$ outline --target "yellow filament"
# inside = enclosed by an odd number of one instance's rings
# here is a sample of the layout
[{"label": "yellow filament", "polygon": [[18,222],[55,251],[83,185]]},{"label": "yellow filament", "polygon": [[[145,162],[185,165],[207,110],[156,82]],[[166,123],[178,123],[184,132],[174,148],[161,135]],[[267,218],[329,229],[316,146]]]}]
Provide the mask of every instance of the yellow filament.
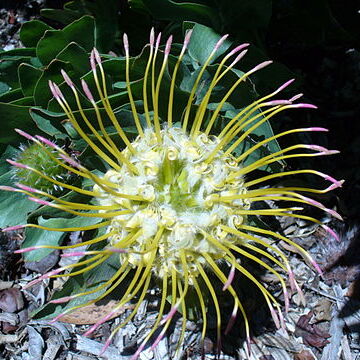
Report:
[{"label": "yellow filament", "polygon": [[40,171],[36,169],[29,166],[28,166],[25,168],[37,174],[42,178],[57,185],[67,189],[72,190],[78,193],[91,196],[96,196],[96,193],[92,191],[84,190],[80,188],[70,185],[66,183],[61,182],[48,176],[44,174]]},{"label": "yellow filament", "polygon": [[169,56],[165,55],[164,58],[160,72],[158,76],[155,92],[154,105],[154,124],[155,132],[157,139],[158,143],[161,143],[160,128],[160,123],[159,116],[158,107],[160,88],[161,83],[162,79],[165,69],[167,63],[168,57]]},{"label": "yellow filament", "polygon": [[[285,270],[287,271],[290,267],[288,260],[284,254],[278,249],[276,248],[264,241],[259,238],[252,236],[249,234],[240,231],[229,227],[224,225],[220,225],[221,229],[222,229],[228,233],[229,233],[242,237],[246,238],[263,246],[271,250],[276,253],[279,257],[281,257],[286,267],[284,269],[283,265],[274,258],[271,255],[264,251],[258,248],[256,248],[258,252],[260,252]],[[241,246],[246,246],[250,248],[250,244],[245,243]],[[241,224],[241,228],[245,227]]]},{"label": "yellow filament", "polygon": [[[272,305],[270,301],[271,300],[274,304],[278,306],[278,304],[274,297],[269,292],[254,276],[243,267],[235,261],[234,265],[237,269],[256,285],[262,293],[270,309],[272,309]],[[226,256],[225,255],[225,259],[230,260],[230,258]]]},{"label": "yellow filament", "polygon": [[[261,177],[251,181],[245,183],[243,186],[247,188],[265,181],[273,179],[279,177],[286,176],[309,173],[312,174],[317,175],[322,177],[322,175],[320,172],[310,169],[303,169],[305,170],[300,170],[290,171],[272,174],[267,176]],[[323,190],[319,190],[307,188],[298,188],[304,190],[298,190],[301,191],[311,192],[318,193],[323,193],[327,191]]]},{"label": "yellow filament", "polygon": [[[209,279],[202,267],[200,263],[196,260],[195,259],[197,267],[211,295],[215,308],[217,316],[217,337],[218,341],[220,341],[221,323],[221,316],[220,309],[216,294],[210,280]],[[204,255],[206,254],[205,252]]]},{"label": "yellow filament", "polygon": [[146,66],[143,83],[143,95],[144,107],[144,111],[148,128],[151,128],[152,126],[150,117],[149,112],[148,102],[147,93],[147,83],[149,71],[151,65],[153,54],[153,47],[154,46],[150,45],[150,52],[148,61]]},{"label": "yellow filament", "polygon": [[49,231],[66,232],[83,231],[97,229],[111,224],[111,221],[104,221],[106,222],[101,222],[97,224],[85,226],[78,227],[60,228],[51,228],[43,226],[36,224],[27,224],[22,227],[26,228],[24,227],[36,228]]},{"label": "yellow filament", "polygon": [[183,125],[182,127],[184,132],[186,132],[187,127],[191,108],[192,102],[194,98],[196,90],[204,72],[211,61],[216,52],[217,48],[213,48],[215,49],[212,51],[202,67],[196,79],[191,91],[186,107],[185,115],[183,121]]},{"label": "yellow filament", "polygon": [[[111,284],[125,271],[128,264],[127,259],[112,277],[104,283],[96,288],[85,292],[79,293],[78,293],[75,295],[71,296],[71,298],[74,298],[84,296],[98,292],[105,288],[109,285]],[[96,299],[97,302],[100,299]]]},{"label": "yellow filament", "polygon": [[93,244],[104,240],[117,233],[114,231],[102,235],[98,237],[91,240],[72,245],[62,246],[42,245],[37,246],[34,248],[39,249],[51,249],[60,250],[71,249],[84,246],[91,245]]},{"label": "yellow filament", "polygon": [[[117,158],[122,161],[123,157],[119,151],[115,145],[115,147],[110,144],[102,138],[98,132],[93,126],[88,119],[84,112],[77,92],[75,88],[75,87],[72,86],[71,88],[74,94],[78,108],[80,112],[81,116],[85,123],[98,140],[110,153],[110,154],[114,155],[114,151],[116,154],[116,158]],[[105,130],[104,137],[106,132]],[[102,124],[102,120],[100,123]],[[96,113],[96,108],[95,111]]]},{"label": "yellow filament", "polygon": [[[253,117],[249,117],[257,110],[260,109],[263,104],[259,104],[259,105],[250,110],[246,115],[241,118],[243,112],[242,111],[238,114],[230,121],[228,125],[234,121],[235,123],[240,117],[241,119],[229,130],[222,136],[217,137],[221,139],[219,143],[216,147],[211,153],[206,160],[207,163],[211,162],[215,155],[225,146],[230,143],[232,139],[234,139],[237,134],[249,124],[255,121],[259,118],[264,117],[265,114],[270,113],[270,115],[265,119],[269,118],[275,114],[274,109],[281,108],[278,106],[271,108],[259,113]],[[244,138],[244,134],[240,137],[241,141],[237,140],[236,143],[240,143]],[[261,121],[254,125],[256,129],[261,123]],[[224,154],[230,154],[229,148]],[[250,118],[248,121],[244,121]],[[247,130],[245,133],[248,134]]]},{"label": "yellow filament", "polygon": [[96,145],[87,135],[81,128],[78,123],[70,107],[64,98],[63,100],[62,100],[58,98],[57,100],[59,104],[62,108],[66,114],[70,121],[73,126],[79,134],[89,145],[94,151],[110,165],[115,169],[120,171],[121,167],[115,162]]},{"label": "yellow filament", "polygon": [[72,210],[68,207],[64,205],[56,205],[58,204],[49,203],[48,206],[55,208],[57,208],[77,216],[88,217],[103,218],[103,219],[107,218],[111,218],[115,216],[132,213],[132,211],[130,210],[125,210],[113,212],[99,213],[101,212],[95,213],[91,213],[74,211]]},{"label": "yellow filament", "polygon": [[265,234],[276,238],[284,241],[290,245],[294,247],[300,251],[300,253],[312,263],[314,262],[312,258],[309,253],[296,243],[292,241],[286,237],[269,230],[262,229],[247,225],[242,225],[242,229],[257,233]]},{"label": "yellow filament", "polygon": [[300,132],[305,132],[306,129],[298,128],[300,129],[294,129],[283,132],[265,139],[264,140],[259,142],[255,145],[250,148],[242,154],[237,158],[237,161],[240,162],[248,156],[259,148],[272,141],[276,139],[284,136],[290,134]]},{"label": "yellow filament", "polygon": [[144,134],[141,126],[139,117],[137,113],[136,107],[133,99],[130,82],[129,67],[129,55],[128,51],[125,51],[126,55],[126,84],[127,90],[132,112],[135,122],[136,127],[139,135],[143,138]]},{"label": "yellow filament", "polygon": [[[241,170],[236,173],[242,174],[246,174],[262,166],[268,165],[275,162],[279,162],[287,159],[301,157],[312,157],[321,156],[321,154],[317,153],[296,153],[298,154],[285,155],[277,157],[274,158],[263,162],[263,158],[255,162],[251,165],[245,167]],[[275,155],[276,153],[272,154]]]},{"label": "yellow filament", "polygon": [[205,337],[207,327],[207,323],[206,308],[203,296],[200,288],[198,283],[196,279],[196,276],[192,276],[191,278],[197,294],[199,301],[201,309],[203,321],[202,331],[201,336],[201,340],[203,341]]},{"label": "yellow filament", "polygon": [[186,49],[186,47],[184,46],[179,56],[175,66],[173,72],[171,79],[168,107],[168,128],[172,127],[172,120],[173,104],[174,92],[176,76],[177,76],[178,69],[181,63],[184,54]]},{"label": "yellow filament", "polygon": [[[68,313],[73,311],[79,308],[85,307],[95,303],[106,297],[109,294],[124,280],[130,271],[132,269],[128,268],[127,268],[118,280],[108,289],[101,295],[98,297],[83,304],[78,305],[70,308],[65,311],[64,313]],[[128,264],[127,260],[124,264],[128,265]]]},{"label": "yellow filament", "polygon": [[228,66],[221,74],[219,77],[220,72],[225,63],[229,58],[233,54],[229,53],[229,54],[225,56],[223,60],[219,64],[215,74],[203,99],[200,104],[196,114],[194,122],[191,129],[190,135],[193,135],[193,139],[197,135],[202,123],[203,118],[211,95],[214,88],[217,84],[226,74],[234,66],[232,65]]},{"label": "yellow filament", "polygon": [[[283,278],[277,271],[267,264],[260,259],[248,252],[234,245],[229,245],[229,247],[233,249],[239,253],[240,254],[252,260],[271,272],[277,277],[280,282],[283,289],[284,294],[286,294],[286,285],[283,279]],[[280,266],[286,271],[286,269],[282,264],[277,261],[275,261],[278,265],[281,264]],[[255,248],[256,250],[256,247],[252,247]]]},{"label": "yellow filament", "polygon": [[[248,339],[250,336],[250,329],[248,319],[245,310],[236,293],[231,284],[227,289],[231,294],[233,297],[235,302],[240,310],[241,313],[244,319],[246,336]],[[213,259],[208,254],[204,253],[203,255],[205,258],[208,264],[213,268],[214,272],[219,279],[224,285],[227,281],[227,278],[219,268]]]},{"label": "yellow filament", "polygon": [[[101,63],[98,63],[101,74],[102,81],[103,87],[103,92],[101,89],[98,79],[96,71],[92,72],[94,73],[94,78],[97,88],[99,95],[105,110],[108,116],[115,127],[120,137],[124,142],[130,151],[134,154],[136,153],[135,149],[134,149],[126,135],[122,129],[111,107],[107,93],[105,75],[103,68]],[[137,172],[134,173],[137,174]]]},{"label": "yellow filament", "polygon": [[96,255],[89,259],[84,261],[69,265],[63,267],[63,269],[66,269],[75,267],[80,266],[98,259],[98,260],[94,262],[90,265],[80,270],[73,272],[65,274],[52,275],[50,278],[68,277],[72,277],[81,274],[90,270],[94,268],[102,263],[108,259],[111,255],[108,255],[104,256],[101,254],[97,255]]},{"label": "yellow filament", "polygon": [[[226,94],[221,101],[214,112],[207,127],[205,131],[205,134],[209,134],[214,123],[216,119],[224,104],[232,93],[238,86],[242,81],[246,80],[249,75],[253,72],[251,69],[250,71],[241,76],[234,84]],[[248,111],[253,107],[258,107],[258,103],[259,104],[272,97],[277,92],[274,92],[258,100],[253,102],[241,111],[236,117],[238,118]],[[219,136],[220,138],[227,132],[230,127],[236,120],[233,119],[223,130],[220,134]]]}]

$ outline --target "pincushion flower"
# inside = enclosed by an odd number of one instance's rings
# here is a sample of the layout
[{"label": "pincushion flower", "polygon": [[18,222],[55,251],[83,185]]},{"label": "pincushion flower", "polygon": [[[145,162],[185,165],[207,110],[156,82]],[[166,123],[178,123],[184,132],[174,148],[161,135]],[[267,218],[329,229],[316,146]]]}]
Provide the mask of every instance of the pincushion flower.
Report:
[{"label": "pincushion flower", "polygon": [[[198,72],[182,115],[181,124],[173,122],[174,91],[177,76],[190,40],[191,30],[186,34],[183,46],[170,73],[168,62],[173,37],[167,40],[164,50],[160,49],[160,34],[155,38],[153,30],[150,36],[149,55],[143,79],[141,112],[133,97],[128,39],[124,34],[126,64],[126,88],[138,136],[133,140],[127,135],[121,122],[116,117],[110,103],[102,60],[96,49],[92,51],[90,60],[93,77],[97,89],[96,100],[87,83],[82,79],[82,92],[92,104],[97,122],[90,121],[83,110],[79,91],[66,72],[62,71],[63,78],[72,91],[81,117],[80,122],[57,84],[49,82],[50,89],[72,126],[93,151],[107,164],[107,172],[91,171],[54,142],[39,136],[33,136],[17,129],[18,133],[39,146],[62,168],[92,183],[92,188],[72,185],[50,176],[25,163],[8,160],[13,166],[33,173],[57,186],[93,198],[91,203],[79,203],[66,200],[42,189],[19,183],[14,187],[1,186],[3,190],[21,192],[37,203],[58,209],[76,216],[98,218],[98,223],[82,227],[50,228],[35,223],[8,228],[3,230],[31,227],[51,231],[68,232],[90,230],[100,230],[99,236],[75,245],[63,246],[45,245],[20,249],[20,253],[42,248],[59,249],[76,249],[65,256],[84,257],[84,260],[51,271],[32,281],[29,286],[46,278],[69,277],[84,273],[100,265],[111,256],[119,256],[121,265],[110,279],[91,290],[54,300],[53,303],[64,303],[86,295],[100,293],[95,299],[67,309],[54,319],[57,320],[70,311],[92,304],[102,299],[128,279],[126,290],[115,308],[87,331],[87,336],[128,303],[135,300],[136,305],[128,317],[114,329],[104,347],[109,345],[116,332],[133,318],[149,289],[151,277],[160,280],[162,294],[156,322],[132,358],[136,359],[157,330],[161,329],[152,342],[151,349],[157,345],[167,330],[175,313],[181,311],[183,319],[179,345],[183,341],[187,316],[187,294],[191,291],[195,292],[202,319],[202,340],[207,330],[206,308],[212,302],[217,316],[217,335],[220,340],[222,324],[221,307],[209,273],[218,278],[233,301],[233,311],[226,330],[228,332],[238,313],[243,317],[248,343],[250,338],[248,315],[232,285],[236,271],[254,283],[263,295],[277,327],[284,326],[281,304],[256,277],[242,265],[241,258],[248,258],[275,275],[282,287],[286,312],[289,305],[289,293],[287,289],[286,277],[292,290],[302,291],[295,279],[287,257],[273,242],[279,240],[293,246],[321,273],[320,269],[308,253],[293,241],[276,232],[251,225],[249,216],[295,217],[318,224],[332,235],[337,236],[332,230],[318,220],[299,212],[304,204],[316,207],[338,218],[338,214],[312,198],[307,194],[322,194],[341,186],[342,182],[316,170],[308,169],[278,172],[250,180],[248,174],[267,165],[295,157],[313,157],[338,153],[317,145],[297,144],[262,157],[250,163],[243,162],[258,150],[279,138],[293,133],[327,131],[319,127],[300,128],[281,132],[258,142],[240,154],[234,152],[256,129],[280,112],[288,109],[315,108],[314,104],[296,103],[301,94],[285,100],[274,98],[294,80],[288,81],[274,91],[243,108],[216,134],[215,127],[224,105],[239,85],[247,80],[251,74],[271,64],[268,60],[242,74],[208,116],[209,102],[214,89],[246,53],[248,44],[238,46],[224,56],[201,99],[197,98],[203,75],[226,37],[222,37]],[[266,184],[273,179],[311,173],[330,183],[324,190],[300,187],[271,187]],[[158,107],[161,103],[160,89],[165,71],[171,75],[166,118],[161,118]],[[254,203],[267,200],[292,202],[297,206],[257,210],[253,207]],[[100,108],[104,109],[117,137],[109,134]],[[90,246],[94,244],[105,244],[101,250],[76,251],[78,246]],[[219,263],[227,263],[229,270],[226,274]],[[167,300],[171,303],[171,309],[165,314]]]}]

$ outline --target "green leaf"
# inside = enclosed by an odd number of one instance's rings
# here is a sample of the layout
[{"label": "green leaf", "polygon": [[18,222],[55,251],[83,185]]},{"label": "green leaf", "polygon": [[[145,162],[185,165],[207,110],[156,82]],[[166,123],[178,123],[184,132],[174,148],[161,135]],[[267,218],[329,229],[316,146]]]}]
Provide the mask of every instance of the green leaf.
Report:
[{"label": "green leaf", "polygon": [[0,82],[0,96],[10,90],[10,87],[4,82]]},{"label": "green leaf", "polygon": [[34,93],[35,104],[46,108],[48,103],[53,97],[48,85],[49,79],[57,84],[65,82],[61,74],[61,70],[69,71],[71,68],[69,64],[65,62],[55,59],[46,67],[38,81],[35,88]]},{"label": "green leaf", "polygon": [[5,102],[7,103],[18,100],[19,99],[23,96],[23,94],[20,88],[16,88],[16,89],[9,91],[5,93],[0,96],[0,102]]},{"label": "green leaf", "polygon": [[22,106],[4,103],[0,103],[1,132],[0,143],[7,144],[18,144],[19,140],[25,139],[14,131],[15,128],[18,128],[28,132],[34,133],[34,130],[38,135],[43,135],[43,133],[35,128],[33,122],[29,113],[30,106]]},{"label": "green leaf", "polygon": [[[111,257],[95,268],[85,272],[84,274],[80,274],[69,278],[64,285],[61,290],[56,293],[53,299],[59,298],[89,291],[94,289],[112,277],[120,266],[119,261],[119,256],[111,256]],[[63,305],[47,304],[38,310],[34,314],[37,319],[41,318],[43,319],[52,318],[58,315],[67,309],[79,305],[81,305],[98,297],[106,291],[106,288],[94,293],[77,297],[68,303]]]},{"label": "green leaf", "polygon": [[63,113],[58,113],[45,110],[41,108],[30,108],[30,114],[32,118],[38,127],[45,133],[53,137],[58,138],[64,138],[67,136],[62,132],[63,127],[60,122],[65,119],[66,115]]},{"label": "green leaf", "polygon": [[[50,245],[55,246],[59,245],[66,233],[57,231],[51,231],[34,228],[26,228],[25,235],[25,240],[22,245],[23,248],[42,245]],[[42,217],[38,217],[38,223],[39,225],[51,228],[63,228],[80,227],[95,224],[101,222],[101,218],[82,217],[78,216],[70,219],[66,218],[55,218],[45,219]],[[27,261],[39,261],[53,251],[52,249],[41,249],[24,254]]]},{"label": "green leaf", "polygon": [[220,23],[220,18],[216,10],[211,7],[201,4],[189,2],[178,2],[170,0],[130,0],[129,3],[131,7],[135,9],[149,12],[155,19],[181,22],[184,21],[191,21],[205,24],[209,26],[218,27]]},{"label": "green leaf", "polygon": [[11,50],[0,52],[0,59],[4,61],[9,60],[19,60],[36,56],[36,49],[34,48],[17,48]]},{"label": "green leaf", "polygon": [[[241,143],[235,148],[234,152],[235,156],[239,156],[255,145],[259,142],[267,138],[274,136],[272,128],[269,121],[266,121],[251,132],[249,136]],[[263,157],[271,154],[281,150],[279,143],[275,140],[274,140],[260,147],[253,152],[242,162],[243,166],[246,166],[251,164]],[[283,167],[284,163],[283,161],[279,162],[275,162],[267,166],[259,167],[260,170],[264,170],[269,172],[273,172],[278,171]],[[260,110],[256,110],[251,117],[261,116],[257,120],[253,122],[244,128],[244,132],[247,130],[257,122],[262,120],[263,116]],[[226,112],[226,117],[231,119],[237,115],[241,110],[232,110]],[[241,131],[240,137],[243,133]]]},{"label": "green leaf", "polygon": [[95,25],[94,18],[89,16],[85,16],[80,19],[75,21],[61,30],[47,30],[44,35],[38,43],[36,49],[37,55],[43,64],[46,65],[50,63],[70,42],[75,42],[89,53],[95,44],[94,34],[95,30]]},{"label": "green leaf", "polygon": [[[0,228],[4,228],[10,226],[25,224],[28,213],[29,213],[39,206],[36,203],[29,201],[25,194],[0,190]],[[5,159],[14,157],[18,151],[14,147],[8,146],[0,159],[0,173],[2,174],[0,177],[0,185],[5,186],[14,186],[14,172],[9,164],[5,160]]]},{"label": "green leaf", "polygon": [[[203,25],[195,24],[193,27],[193,31],[188,48],[188,53],[192,59],[198,62],[202,65],[204,64],[213,50],[215,45],[221,37],[212,29]],[[225,53],[230,46],[231,46],[231,42],[229,40],[225,40],[216,53],[211,62],[212,63],[220,56]],[[189,22],[188,24],[184,26],[189,27]]]},{"label": "green leaf", "polygon": [[33,96],[36,84],[43,72],[43,71],[31,65],[25,63],[21,63],[18,69],[18,73],[20,85],[24,96]]},{"label": "green leaf", "polygon": [[67,25],[75,21],[81,17],[81,13],[68,9],[52,9],[48,8],[50,9],[43,9],[40,11],[40,15],[45,18]]},{"label": "green leaf", "polygon": [[27,47],[34,47],[36,46],[38,42],[44,34],[46,30],[51,30],[52,28],[48,25],[41,21],[37,20],[26,21],[21,27],[20,32],[20,39],[24,46]]},{"label": "green leaf", "polygon": [[[90,70],[89,57],[87,53],[83,47],[74,42],[72,42],[64,48],[57,56],[57,59],[68,63],[71,65],[74,71],[79,77]],[[69,75],[72,76],[71,72]]]}]

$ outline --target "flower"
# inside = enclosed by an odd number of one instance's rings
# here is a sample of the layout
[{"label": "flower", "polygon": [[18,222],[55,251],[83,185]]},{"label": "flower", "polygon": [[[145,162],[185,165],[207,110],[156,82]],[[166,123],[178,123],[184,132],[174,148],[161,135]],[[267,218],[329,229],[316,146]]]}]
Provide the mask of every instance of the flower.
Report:
[{"label": "flower", "polygon": [[[193,106],[204,72],[227,36],[221,38],[199,71],[185,107],[181,124],[173,123],[174,91],[178,72],[190,40],[191,30],[186,34],[184,43],[172,71],[168,100],[167,119],[162,119],[159,114],[160,88],[168,62],[173,37],[167,40],[164,51],[160,50],[160,33],[156,39],[152,30],[150,37],[149,55],[143,81],[143,123],[132,92],[128,38],[124,35],[124,44],[126,59],[126,87],[138,136],[131,141],[112,109],[107,91],[106,79],[101,57],[95,48],[89,60],[100,101],[96,101],[86,82],[81,80],[83,92],[92,105],[97,119],[96,125],[85,115],[77,88],[66,72],[62,71],[63,78],[72,91],[82,119],[80,123],[59,87],[50,81],[51,92],[63,110],[72,126],[93,151],[107,164],[107,171],[102,174],[90,170],[52,141],[39,136],[34,137],[20,130],[16,131],[39,146],[63,168],[92,183],[92,189],[72,185],[47,175],[29,164],[8,160],[13,166],[26,170],[55,185],[93,198],[95,203],[79,203],[68,201],[49,192],[20,183],[1,189],[25,193],[32,201],[58,209],[76,216],[98,218],[99,222],[84,227],[50,228],[36,224],[29,224],[8,228],[3,230],[31,227],[52,231],[103,230],[101,235],[76,245],[64,246],[45,245],[20,249],[18,254],[40,248],[67,249],[107,242],[102,250],[72,251],[65,256],[86,256],[85,260],[53,270],[32,281],[29,286],[47,278],[68,277],[83,273],[100,265],[111,256],[119,256],[121,266],[109,280],[91,290],[50,301],[54,303],[64,303],[76,298],[102,291],[95,299],[68,309],[53,320],[57,320],[70,311],[96,302],[108,295],[126,279],[130,281],[124,294],[115,308],[87,331],[88,335],[130,301],[136,298],[136,305],[125,321],[115,328],[104,346],[106,348],[117,331],[134,317],[149,288],[152,276],[162,282],[162,293],[158,315],[155,323],[133,356],[137,358],[157,329],[162,328],[152,345],[152,350],[165,334],[177,310],[181,310],[183,317],[180,344],[184,337],[187,314],[186,296],[191,289],[196,293],[203,322],[202,335],[204,339],[207,326],[206,303],[211,300],[217,313],[217,335],[220,340],[221,320],[221,309],[214,287],[208,273],[213,273],[233,299],[234,307],[227,329],[229,330],[239,311],[244,319],[248,344],[250,337],[248,315],[232,285],[236,271],[241,273],[256,285],[263,295],[276,325],[284,326],[280,303],[237,259],[247,257],[274,274],[282,285],[286,311],[289,305],[289,296],[284,274],[287,274],[291,288],[301,292],[285,254],[272,244],[272,239],[281,240],[295,247],[321,273],[320,269],[308,253],[293,241],[275,232],[252,225],[248,216],[265,216],[294,217],[317,223],[335,237],[334,232],[318,220],[298,213],[302,207],[280,207],[259,210],[252,207],[255,202],[268,200],[287,201],[314,206],[338,218],[339,214],[302,193],[322,194],[341,186],[343,182],[313,169],[277,172],[251,180],[247,179],[249,173],[261,167],[293,157],[311,157],[338,153],[317,145],[297,144],[270,154],[245,165],[244,160],[260,148],[279,138],[293,133],[324,131],[328,129],[317,127],[288,130],[260,141],[238,155],[235,151],[258,127],[283,110],[301,108],[317,108],[313,105],[294,102],[302,95],[297,95],[288,100],[274,100],[275,96],[293,82],[288,81],[270,94],[257,100],[241,110],[227,123],[219,133],[215,133],[214,126],[225,103],[240,83],[244,82],[252,74],[269,65],[271,61],[264,62],[240,76],[214,110],[209,118],[205,117],[212,92],[222,79],[246,53],[248,44],[241,44],[224,56],[195,111]],[[296,187],[258,187],[274,179],[300,174],[314,174],[331,183],[325,190]],[[104,109],[117,135],[126,146],[122,149],[108,131],[100,111],[100,105]],[[229,265],[229,273],[225,274],[219,264],[221,260]],[[164,316],[166,301],[171,301],[171,310]],[[161,55],[163,59],[158,72],[156,63]],[[236,58],[226,67],[226,62],[232,57]],[[68,272],[79,267],[78,271]]]}]

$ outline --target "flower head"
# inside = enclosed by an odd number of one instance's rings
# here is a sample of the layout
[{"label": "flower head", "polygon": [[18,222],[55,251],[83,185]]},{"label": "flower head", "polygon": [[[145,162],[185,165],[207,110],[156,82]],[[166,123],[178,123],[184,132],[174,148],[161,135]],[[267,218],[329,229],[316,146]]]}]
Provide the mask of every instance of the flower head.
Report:
[{"label": "flower head", "polygon": [[[248,315],[232,285],[236,271],[241,273],[256,285],[264,296],[276,325],[283,326],[282,314],[280,304],[261,282],[246,269],[238,258],[246,257],[273,273],[282,285],[287,310],[289,298],[284,274],[288,276],[291,288],[300,290],[285,254],[271,244],[274,238],[292,245],[321,272],[308,253],[293,241],[278,233],[251,225],[249,217],[258,215],[300,218],[317,223],[334,235],[332,231],[318,220],[298,213],[303,204],[314,206],[340,218],[337,213],[304,194],[321,194],[341,186],[342,182],[312,169],[278,172],[250,180],[247,175],[257,169],[292,157],[310,157],[337,153],[317,145],[297,144],[246,163],[246,159],[260,148],[283,136],[299,132],[328,131],[320,127],[303,128],[285,131],[262,140],[239,154],[236,150],[256,129],[278,113],[287,109],[315,108],[314,104],[294,103],[301,95],[279,100],[273,98],[294,80],[288,81],[273,92],[243,108],[216,134],[215,127],[224,105],[238,86],[247,80],[250,75],[272,63],[267,61],[242,74],[209,115],[208,107],[212,93],[221,80],[245,54],[248,44],[240,45],[223,57],[203,96],[199,99],[197,94],[204,73],[226,36],[222,37],[198,72],[184,109],[181,123],[173,123],[174,90],[178,71],[190,40],[191,30],[186,34],[184,44],[172,69],[168,100],[167,117],[162,119],[159,113],[160,91],[163,77],[168,68],[172,37],[167,40],[164,50],[160,50],[160,33],[156,39],[152,30],[150,37],[149,54],[143,80],[141,112],[132,92],[128,38],[124,36],[126,60],[126,86],[137,134],[133,140],[128,136],[121,122],[116,117],[109,100],[102,61],[96,49],[91,52],[90,62],[99,100],[96,100],[85,80],[81,81],[82,91],[93,106],[96,117],[96,124],[87,117],[83,109],[78,90],[68,75],[63,71],[64,80],[73,92],[82,121],[78,120],[58,85],[49,83],[52,93],[74,128],[87,144],[108,166],[103,174],[89,170],[64,150],[49,140],[24,134],[44,149],[52,149],[58,153],[58,161],[63,168],[92,183],[92,188],[82,188],[51,177],[46,179],[55,185],[93,198],[92,203],[78,203],[65,200],[39,188],[20,184],[15,188],[3,187],[3,190],[17,191],[28,195],[31,201],[59,209],[76,216],[97,218],[99,222],[84,227],[50,228],[35,224],[27,224],[22,227],[35,227],[50,231],[103,230],[97,237],[77,245],[65,246],[46,245],[22,249],[18,252],[34,251],[38,248],[66,249],[106,242],[102,250],[95,250],[67,252],[66,256],[86,256],[85,260],[52,271],[43,275],[30,284],[44,279],[83,273],[100,265],[111,256],[119,256],[121,266],[109,280],[92,290],[54,300],[53,303],[64,303],[78,297],[101,292],[95,299],[67,310],[55,319],[76,308],[97,302],[109,294],[126,279],[130,279],[125,292],[115,308],[87,331],[87,336],[126,304],[136,298],[136,306],[127,319],[114,330],[106,346],[117,331],[132,319],[149,288],[151,277],[159,279],[163,287],[157,321],[132,358],[137,357],[158,328],[163,327],[152,346],[156,346],[164,335],[176,311],[181,309],[184,318],[180,342],[185,333],[187,293],[191,290],[196,294],[203,322],[202,335],[204,339],[207,325],[206,304],[211,301],[216,309],[218,336],[220,340],[221,320],[220,305],[209,272],[218,278],[233,300],[234,306],[228,329],[239,311],[242,315],[249,341]],[[299,174],[314,174],[331,183],[325,190],[296,187],[262,187],[270,180]],[[268,200],[291,201],[300,206],[274,208],[258,210],[253,208],[254,203]],[[24,168],[42,178],[46,176],[30,166],[10,161],[16,168]],[[109,132],[99,108],[104,108],[108,120],[116,132],[116,138]],[[227,263],[230,271],[226,273],[219,265],[220,261]],[[171,310],[164,316],[166,301],[171,301]],[[120,148],[118,139],[125,146]],[[78,267],[78,271],[68,272]]]}]

